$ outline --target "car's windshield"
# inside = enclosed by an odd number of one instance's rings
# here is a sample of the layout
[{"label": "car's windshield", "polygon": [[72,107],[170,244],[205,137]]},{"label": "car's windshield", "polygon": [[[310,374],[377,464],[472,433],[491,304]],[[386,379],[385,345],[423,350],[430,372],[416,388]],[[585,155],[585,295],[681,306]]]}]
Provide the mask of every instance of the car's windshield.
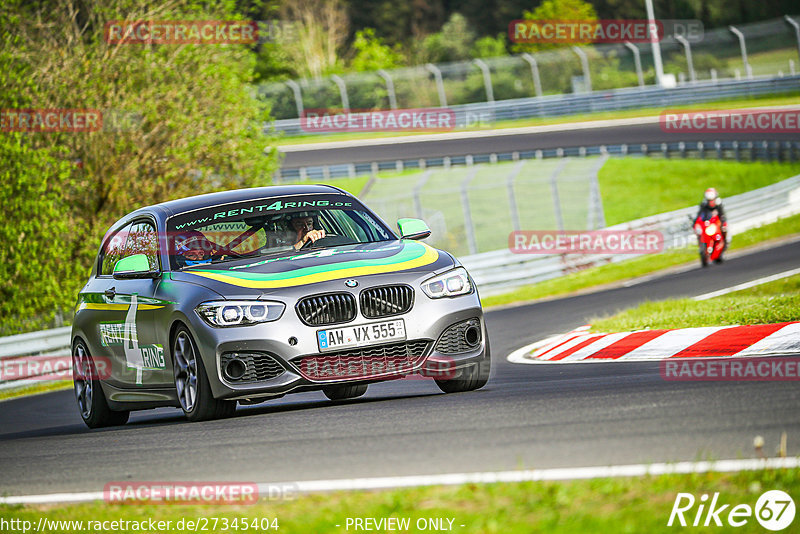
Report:
[{"label": "car's windshield", "polygon": [[[383,241],[397,238],[388,227],[355,199],[341,195],[299,195],[289,197],[262,199],[216,205],[175,215],[167,220],[168,241],[172,269],[180,269],[197,265],[265,255],[294,253],[304,244],[310,248],[316,248]],[[304,239],[305,235],[313,232],[316,240]]]}]

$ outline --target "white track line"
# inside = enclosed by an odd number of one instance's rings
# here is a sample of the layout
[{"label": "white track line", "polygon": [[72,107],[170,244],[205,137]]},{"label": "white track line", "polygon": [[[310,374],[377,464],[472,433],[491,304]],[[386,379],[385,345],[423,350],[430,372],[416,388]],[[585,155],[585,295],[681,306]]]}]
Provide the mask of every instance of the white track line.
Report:
[{"label": "white track line", "polygon": [[707,300],[719,296],[760,285],[766,283],[778,280],[799,274],[800,274],[800,268],[790,270],[750,281],[712,292],[703,294],[693,297],[693,300],[698,301]]},{"label": "white track line", "polygon": [[[306,493],[353,490],[372,490],[439,485],[457,485],[471,483],[490,483],[536,481],[561,481],[616,477],[635,477],[653,475],[751,471],[765,469],[783,469],[800,467],[800,458],[775,458],[771,459],[738,459],[714,461],[638,464],[586,467],[539,469],[529,470],[405,476],[306,481],[275,483],[258,483],[259,492],[265,494],[277,486],[294,488],[299,493]],[[83,492],[20,496],[0,497],[0,504],[37,504],[85,502],[103,500],[103,492]]]}]

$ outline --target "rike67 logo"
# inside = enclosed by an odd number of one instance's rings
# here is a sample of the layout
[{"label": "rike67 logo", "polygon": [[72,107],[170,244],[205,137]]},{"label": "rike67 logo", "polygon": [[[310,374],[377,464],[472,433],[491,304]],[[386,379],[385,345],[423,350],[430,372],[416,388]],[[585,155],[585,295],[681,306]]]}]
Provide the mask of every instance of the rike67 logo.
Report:
[{"label": "rike67 logo", "polygon": [[708,494],[702,494],[698,500],[691,493],[678,493],[674,502],[667,526],[682,526],[705,527],[714,526],[721,527],[726,526],[735,528],[744,526],[754,518],[764,528],[771,531],[781,531],[791,525],[795,517],[796,510],[794,501],[786,492],[779,490],[770,490],[762,494],[757,500],[754,508],[747,504],[733,504],[720,502],[718,492],[713,494],[710,500]]}]

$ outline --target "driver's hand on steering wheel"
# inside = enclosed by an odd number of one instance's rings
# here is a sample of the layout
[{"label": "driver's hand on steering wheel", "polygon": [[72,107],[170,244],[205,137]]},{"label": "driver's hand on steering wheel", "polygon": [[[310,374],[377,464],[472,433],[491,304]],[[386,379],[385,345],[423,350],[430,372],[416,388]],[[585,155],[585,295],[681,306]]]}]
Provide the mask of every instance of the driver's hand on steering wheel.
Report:
[{"label": "driver's hand on steering wheel", "polygon": [[322,238],[326,235],[324,230],[309,230],[294,246],[295,250],[300,250],[309,240],[313,243]]}]

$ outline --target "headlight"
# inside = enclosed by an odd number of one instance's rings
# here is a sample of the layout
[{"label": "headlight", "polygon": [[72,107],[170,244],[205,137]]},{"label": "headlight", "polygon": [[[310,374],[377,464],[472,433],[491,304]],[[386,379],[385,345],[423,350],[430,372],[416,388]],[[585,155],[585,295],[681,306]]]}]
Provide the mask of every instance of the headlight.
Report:
[{"label": "headlight", "polygon": [[450,271],[433,277],[422,283],[421,288],[429,298],[435,298],[450,297],[467,294],[472,292],[472,284],[466,270],[461,266]]},{"label": "headlight", "polygon": [[281,317],[285,308],[284,303],[269,301],[214,301],[203,303],[197,306],[196,311],[209,325],[218,327],[241,326],[251,325],[266,322],[275,321]]}]

